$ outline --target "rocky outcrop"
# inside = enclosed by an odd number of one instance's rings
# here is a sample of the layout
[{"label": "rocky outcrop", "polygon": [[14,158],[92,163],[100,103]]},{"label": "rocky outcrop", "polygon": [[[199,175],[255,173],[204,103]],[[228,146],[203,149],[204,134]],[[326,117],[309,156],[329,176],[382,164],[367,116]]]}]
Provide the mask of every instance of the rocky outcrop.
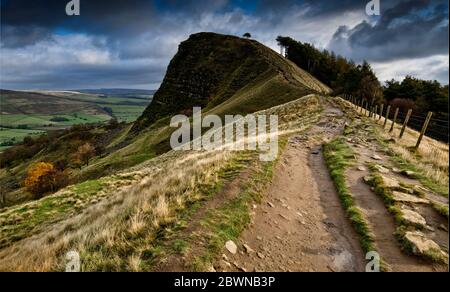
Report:
[{"label": "rocky outcrop", "polygon": [[418,231],[408,231],[404,236],[404,240],[408,243],[410,247],[412,252],[417,255],[427,257],[432,259],[436,261],[442,262],[448,264],[448,254],[441,250],[440,246],[432,240],[427,238],[422,232]]}]

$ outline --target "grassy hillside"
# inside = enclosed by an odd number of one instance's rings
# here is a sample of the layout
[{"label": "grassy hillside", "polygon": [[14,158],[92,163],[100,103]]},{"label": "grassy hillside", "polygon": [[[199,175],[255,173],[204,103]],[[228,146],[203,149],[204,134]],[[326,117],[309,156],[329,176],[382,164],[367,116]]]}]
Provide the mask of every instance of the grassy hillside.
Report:
[{"label": "grassy hillside", "polygon": [[164,80],[159,90],[155,94],[152,102],[135,124],[134,131],[138,131],[165,116],[181,113],[189,114],[194,106],[200,106],[207,109],[215,108],[215,112],[235,114],[254,112],[263,109],[312,93],[329,93],[330,89],[277,53],[256,41],[212,33],[199,33],[190,36],[188,40],[181,43],[177,53],[170,63]]},{"label": "grassy hillside", "polygon": [[[179,51],[170,64],[165,79],[150,105],[132,127],[123,127],[111,133],[102,129],[98,131],[108,139],[92,142],[102,150],[87,166],[70,170],[70,178],[72,182],[81,182],[91,179],[96,179],[141,163],[164,153],[170,150],[169,140],[171,134],[175,129],[169,127],[170,116],[181,111],[188,115],[193,106],[204,106],[204,114],[214,113],[222,116],[228,113],[235,114],[251,113],[285,103],[315,92],[328,93],[329,89],[279,54],[255,41],[210,33],[201,33],[192,36],[180,45]],[[36,93],[20,93],[8,92],[3,99],[20,103],[20,96],[25,103],[28,97],[39,97],[41,102],[59,101],[59,110],[64,109],[64,104],[69,104],[75,110],[84,110],[95,115],[91,118],[100,117],[105,106],[111,108],[115,116],[122,116],[122,120],[134,120],[137,114],[141,113],[146,91],[128,92],[121,90],[81,90],[82,92],[70,91],[43,91]],[[51,143],[34,156],[23,161],[17,161],[6,171],[0,172],[0,180],[12,188],[7,188],[6,195],[11,202],[19,202],[28,197],[23,188],[19,188],[29,166],[36,162],[42,161],[57,162],[59,156],[70,158],[81,141],[70,137],[58,139],[65,147],[54,147]],[[67,117],[69,121],[59,123],[66,126],[75,120],[68,114],[59,113],[58,116]],[[30,124],[37,117],[31,112],[24,116]],[[14,119],[9,115],[4,115],[5,121]],[[86,113],[77,113],[78,118]],[[34,107],[29,105],[30,112]]]},{"label": "grassy hillside", "polygon": [[[173,251],[160,245],[158,235],[167,231],[180,229],[191,214],[215,194],[247,165],[254,164],[255,174],[255,187],[261,191],[269,178],[265,172],[272,167],[270,163],[261,163],[256,152],[232,152],[221,150],[206,152],[187,152],[171,151],[122,172],[116,174],[69,187],[43,199],[3,210],[0,217],[3,226],[0,230],[0,270],[63,270],[59,255],[73,248],[80,251],[87,264],[82,269],[91,271],[152,270],[162,255]],[[261,114],[279,114],[281,136],[303,131],[316,121],[321,110],[319,98],[313,94],[286,104],[269,109]],[[239,202],[238,208],[245,208],[257,197],[243,195],[245,200]],[[37,245],[43,247],[44,253],[34,253]],[[109,247],[104,249],[99,246]]]},{"label": "grassy hillside", "polygon": [[[217,173],[232,171],[235,159],[240,160],[240,153],[182,153],[170,151],[169,138],[174,129],[169,127],[170,117],[173,113],[183,112],[196,105],[204,106],[204,114],[248,114],[271,108],[271,112],[282,114],[281,130],[300,131],[315,119],[320,108],[318,98],[310,93],[329,93],[328,88],[270,49],[254,41],[213,34],[197,34],[180,46],[180,51],[171,63],[166,77],[154,100],[134,126],[121,126],[112,132],[103,127],[83,130],[82,141],[71,133],[67,133],[52,141],[36,154],[24,161],[18,161],[0,171],[0,179],[4,185],[11,186],[7,195],[10,201],[20,205],[4,210],[3,226],[0,245],[5,247],[40,230],[49,223],[64,220],[86,208],[109,194],[114,195],[124,185],[132,186],[139,192],[142,178],[150,188],[163,190],[170,185],[175,186],[180,193],[176,202],[189,204],[202,198],[196,192],[215,187]],[[89,164],[79,168],[72,168],[69,162],[70,178],[74,185],[43,199],[23,205],[30,198],[21,184],[29,166],[38,161],[55,161],[61,157],[69,157],[85,140],[99,146],[100,152]],[[127,105],[118,104],[114,97],[68,92],[47,92],[48,96],[61,98],[71,103],[95,102],[97,106],[107,105],[112,108],[128,110]],[[172,197],[156,201],[157,205],[169,204],[170,213],[177,211]],[[135,208],[136,199],[140,196],[130,196],[123,215]],[[192,186],[192,195],[181,196],[186,182]],[[186,176],[187,164],[195,170],[190,177]],[[5,214],[16,214],[16,210],[23,210],[27,215],[10,216]],[[180,184],[174,182],[180,175],[187,179]],[[160,106],[165,99],[174,106]],[[154,181],[160,181],[160,187],[152,186]],[[91,269],[97,269],[105,263],[101,259],[99,265]],[[215,70],[201,73],[206,67]],[[196,55],[201,50],[208,56]],[[22,224],[14,219],[23,218]],[[229,64],[229,58],[234,59],[233,64]],[[119,222],[118,228],[126,227]],[[12,228],[13,221],[19,224]],[[169,169],[174,176],[167,175]],[[201,85],[203,89],[198,89],[196,85]],[[170,97],[175,92],[180,94]],[[29,215],[38,217],[30,219]],[[211,50],[208,54],[205,48]]]}]

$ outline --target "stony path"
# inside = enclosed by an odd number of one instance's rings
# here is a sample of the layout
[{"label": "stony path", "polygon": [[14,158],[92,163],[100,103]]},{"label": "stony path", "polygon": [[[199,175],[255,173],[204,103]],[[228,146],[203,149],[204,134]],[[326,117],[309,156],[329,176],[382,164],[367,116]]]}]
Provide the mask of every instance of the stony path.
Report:
[{"label": "stony path", "polygon": [[323,159],[321,145],[342,132],[345,122],[342,112],[328,103],[321,120],[304,135],[291,137],[278,165],[274,179],[265,196],[263,203],[254,210],[253,222],[249,228],[244,231],[238,243],[238,251],[235,255],[228,253],[223,255],[222,259],[215,265],[219,271],[328,271],[364,271],[365,267],[364,256],[358,242],[357,236],[345,215]]},{"label": "stony path", "polygon": [[[374,193],[364,180],[364,177],[370,174],[367,168],[367,163],[373,163],[381,167],[385,173],[384,176],[395,181],[422,187],[419,181],[402,175],[394,171],[395,167],[388,157],[377,143],[368,138],[370,134],[364,131],[362,127],[356,126],[358,129],[356,134],[350,135],[347,141],[354,152],[358,154],[358,163],[353,168],[346,170],[346,177],[349,188],[354,197],[356,203],[362,211],[375,237],[375,244],[379,253],[388,265],[391,271],[412,272],[429,272],[439,270],[443,270],[441,266],[437,266],[416,256],[411,256],[402,251],[401,246],[394,234],[397,227],[393,215],[389,213],[383,202],[382,198]],[[427,222],[429,230],[423,231],[426,235],[437,242],[443,249],[448,249],[448,232],[438,227],[443,225],[448,226],[448,223],[444,217],[440,215],[428,205],[424,204],[416,205],[407,204],[402,206],[411,211],[416,212],[425,218]],[[448,204],[448,199],[431,194],[427,194],[428,199],[439,202]]]},{"label": "stony path", "polygon": [[[237,253],[232,253],[225,248],[221,259],[213,266],[220,271],[364,271],[366,262],[364,254],[359,244],[357,235],[346,217],[332,181],[325,165],[322,153],[322,145],[342,133],[346,121],[342,112],[333,105],[324,101],[326,105],[321,120],[305,134],[291,137],[276,169],[274,178],[265,196],[262,204],[254,207],[252,225],[242,233],[237,243]],[[364,127],[363,131],[348,136],[348,143],[357,155],[358,163],[346,171],[346,180],[356,204],[361,210],[374,236],[376,248],[390,271],[446,271],[447,267],[405,253],[395,235],[397,227],[394,217],[388,210],[381,199],[363,179],[368,175],[367,162],[376,163],[388,172],[387,176],[396,181],[423,187],[418,181],[399,174],[395,167],[383,150]],[[428,204],[403,204],[403,210],[422,215],[427,223],[426,229],[421,231],[425,236],[438,244],[444,251],[448,251],[448,221]],[[425,191],[426,200],[447,204],[449,200]]]}]

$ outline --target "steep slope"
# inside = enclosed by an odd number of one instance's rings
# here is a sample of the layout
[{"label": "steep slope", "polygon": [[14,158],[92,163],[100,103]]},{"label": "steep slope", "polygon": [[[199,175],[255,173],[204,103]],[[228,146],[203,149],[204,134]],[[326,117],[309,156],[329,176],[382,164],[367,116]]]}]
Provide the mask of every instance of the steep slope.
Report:
[{"label": "steep slope", "polygon": [[170,127],[168,118],[179,113],[190,115],[193,106],[202,106],[204,114],[217,114],[221,116],[228,114],[248,114],[292,101],[312,93],[328,94],[331,90],[315,78],[269,48],[253,40],[212,33],[198,33],[181,43],[178,52],[170,63],[165,78],[159,89],[155,94],[151,103],[135,123],[132,128],[116,146],[113,153],[97,160],[80,172],[80,180],[87,178],[97,178],[134,165],[170,150],[170,136],[175,129]]},{"label": "steep slope", "polygon": [[[256,41],[212,33],[199,33],[190,36],[190,38],[180,44],[178,52],[170,63],[164,80],[159,90],[155,94],[152,102],[135,125],[134,130],[140,130],[166,115],[181,113],[190,113],[193,106],[200,106],[207,109],[215,108],[217,113],[249,113],[280,104],[311,93],[329,93],[330,89],[298,67],[272,50]],[[222,104],[227,107],[221,109]]]}]

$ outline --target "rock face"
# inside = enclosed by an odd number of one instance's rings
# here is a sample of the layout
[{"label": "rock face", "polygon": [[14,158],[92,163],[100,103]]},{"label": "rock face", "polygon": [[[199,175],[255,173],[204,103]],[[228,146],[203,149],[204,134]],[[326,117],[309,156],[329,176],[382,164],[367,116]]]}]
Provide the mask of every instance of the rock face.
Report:
[{"label": "rock face", "polygon": [[407,209],[403,209],[402,211],[401,209],[403,219],[410,224],[424,226],[426,226],[427,223],[424,217],[423,217],[418,213]]},{"label": "rock face", "polygon": [[381,174],[381,177],[386,187],[393,189],[401,187],[399,181],[395,179],[385,175]]},{"label": "rock face", "polygon": [[414,178],[416,174],[415,173],[415,172],[408,170],[406,170],[402,172],[402,174],[408,177],[413,178]]},{"label": "rock face", "polygon": [[[330,89],[321,83],[309,74],[298,67],[272,50],[254,40],[245,39],[237,37],[212,33],[198,33],[190,36],[188,40],[181,43],[177,53],[171,61],[164,79],[159,89],[155,94],[151,103],[133,127],[133,131],[139,130],[168,115],[182,114],[191,115],[193,106],[207,107],[211,108],[220,104],[234,96],[241,89],[270,80],[270,85],[277,89],[276,94],[265,90],[254,92],[239,103],[239,110],[233,110],[233,114],[253,112],[281,104],[308,94],[318,92],[329,93]],[[254,101],[258,98],[260,103]]]},{"label": "rock face", "polygon": [[429,201],[425,199],[420,198],[415,196],[399,192],[394,191],[393,193],[393,197],[395,201],[399,202],[408,203],[427,204],[429,203]]},{"label": "rock face", "polygon": [[413,253],[419,255],[428,255],[432,254],[438,257],[443,261],[448,261],[448,254],[442,251],[439,245],[433,241],[427,238],[422,232],[418,231],[407,231],[404,237],[407,242],[411,245]]},{"label": "rock face", "polygon": [[230,240],[226,242],[225,247],[231,254],[236,254],[237,252],[237,245],[232,241]]},{"label": "rock face", "polygon": [[374,167],[381,173],[386,174],[390,172],[389,169],[388,169],[381,165],[375,165]]},{"label": "rock face", "polygon": [[371,157],[371,158],[375,160],[382,160],[382,159],[379,155],[375,154]]}]

